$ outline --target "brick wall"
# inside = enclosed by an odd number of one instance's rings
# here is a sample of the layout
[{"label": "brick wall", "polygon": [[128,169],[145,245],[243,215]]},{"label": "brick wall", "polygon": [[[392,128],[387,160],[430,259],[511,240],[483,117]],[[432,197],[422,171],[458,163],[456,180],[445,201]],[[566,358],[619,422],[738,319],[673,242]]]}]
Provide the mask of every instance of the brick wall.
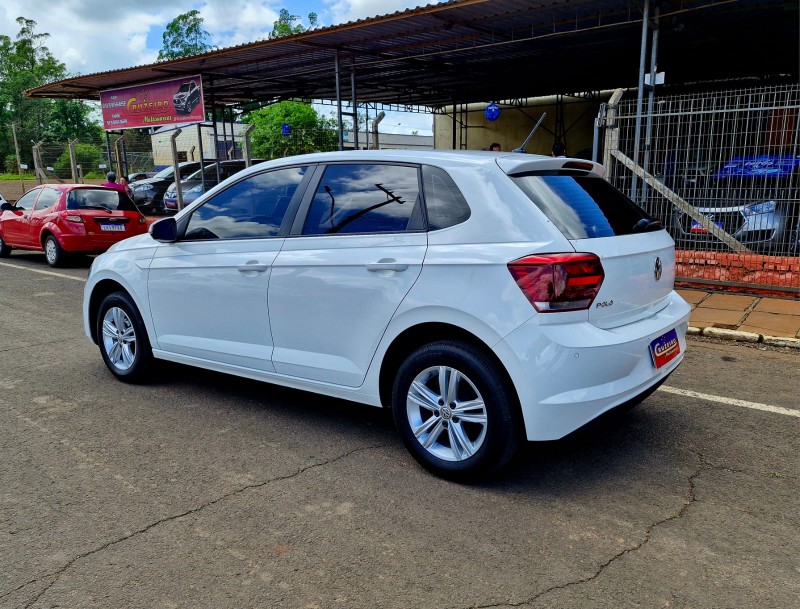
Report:
[{"label": "brick wall", "polygon": [[[683,287],[702,286],[702,280],[707,280],[751,284],[752,287],[741,288],[735,287],[726,287],[724,291],[740,291],[765,295],[776,295],[787,296],[787,291],[773,290],[769,286],[800,288],[800,257],[776,256],[694,251],[676,251],[676,275],[687,280],[677,283]],[[693,283],[691,279],[698,279],[698,283]]]}]

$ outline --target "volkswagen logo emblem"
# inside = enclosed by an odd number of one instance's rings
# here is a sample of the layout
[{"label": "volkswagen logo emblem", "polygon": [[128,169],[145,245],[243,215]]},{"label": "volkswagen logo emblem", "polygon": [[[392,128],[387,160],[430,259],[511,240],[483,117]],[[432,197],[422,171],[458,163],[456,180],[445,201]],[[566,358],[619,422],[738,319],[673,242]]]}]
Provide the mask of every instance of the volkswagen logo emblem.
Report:
[{"label": "volkswagen logo emblem", "polygon": [[655,261],[654,270],[654,277],[656,281],[660,281],[662,274],[662,263],[660,257],[656,257]]}]

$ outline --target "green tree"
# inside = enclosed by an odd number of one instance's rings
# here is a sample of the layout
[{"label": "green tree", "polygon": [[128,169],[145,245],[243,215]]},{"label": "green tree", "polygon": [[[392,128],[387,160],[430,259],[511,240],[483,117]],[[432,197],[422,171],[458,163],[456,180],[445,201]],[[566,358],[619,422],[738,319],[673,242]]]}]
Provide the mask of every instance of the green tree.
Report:
[{"label": "green tree", "polygon": [[[306,29],[300,22],[302,16],[296,15],[292,15],[286,8],[280,10],[278,20],[274,22],[273,31],[269,34],[269,38],[272,39],[304,32]],[[318,15],[313,12],[308,14],[309,30],[318,26]]]},{"label": "green tree", "polygon": [[159,52],[158,59],[159,61],[179,58],[205,52],[212,48],[208,41],[210,34],[202,28],[204,20],[196,9],[178,16],[168,24],[162,37],[163,48]]},{"label": "green tree", "polygon": [[[254,156],[264,158],[274,158],[317,151],[328,151],[338,149],[338,136],[335,119],[322,117],[310,104],[293,101],[284,101],[249,113],[243,117],[243,121],[256,125],[252,137],[252,150]],[[291,135],[284,135],[282,127],[284,123],[291,128]]]},{"label": "green tree", "polygon": [[[91,144],[78,143],[75,146],[76,163],[81,166],[84,174],[96,171],[100,163],[103,162],[103,153],[98,146]],[[56,161],[54,165],[55,173],[62,178],[66,178],[71,176],[71,168],[69,151],[67,148]]]},{"label": "green tree", "polygon": [[65,65],[53,56],[45,44],[50,34],[36,32],[36,21],[20,16],[16,21],[20,29],[14,40],[7,36],[0,36],[0,159],[14,154],[13,140],[9,126],[13,121],[16,127],[23,162],[32,163],[30,142],[48,139],[64,139],[74,137],[96,137],[98,130],[90,116],[90,111],[85,103],[63,100],[32,99],[25,96],[25,91],[52,81],[68,77]]},{"label": "green tree", "polygon": [[43,139],[54,141],[64,141],[77,138],[83,141],[99,141],[103,136],[103,130],[101,126],[93,122],[90,115],[93,109],[89,104],[81,101],[71,101],[59,99],[53,102],[50,111],[48,122],[43,133]]}]

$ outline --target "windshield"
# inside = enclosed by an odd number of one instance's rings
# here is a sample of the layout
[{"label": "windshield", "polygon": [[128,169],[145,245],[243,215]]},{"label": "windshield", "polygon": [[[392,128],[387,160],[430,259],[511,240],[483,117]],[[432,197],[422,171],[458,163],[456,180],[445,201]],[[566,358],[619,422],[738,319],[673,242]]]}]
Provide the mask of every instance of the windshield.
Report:
[{"label": "windshield", "polygon": [[182,84],[178,92],[188,92],[190,89],[190,83],[186,83]]},{"label": "windshield", "polygon": [[170,166],[164,169],[163,169],[154,175],[153,178],[165,179],[174,176],[174,167]]}]

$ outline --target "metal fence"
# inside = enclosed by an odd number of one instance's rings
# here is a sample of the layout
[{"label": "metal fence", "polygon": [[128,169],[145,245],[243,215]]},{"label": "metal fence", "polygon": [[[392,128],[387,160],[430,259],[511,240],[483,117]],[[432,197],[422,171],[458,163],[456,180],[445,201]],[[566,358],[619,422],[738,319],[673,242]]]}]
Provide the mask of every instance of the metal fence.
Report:
[{"label": "metal fence", "polygon": [[640,133],[641,153],[635,154],[636,118],[636,99],[622,100],[606,117],[605,157],[610,181],[666,225],[676,242],[679,279],[693,282],[800,292],[800,127],[798,116],[800,108],[800,85],[783,86],[656,97],[649,109],[646,99]]},{"label": "metal fence", "polygon": [[0,171],[7,178],[19,175],[20,179],[0,181],[0,195],[5,190],[11,193],[4,196],[13,200],[38,183],[96,182],[105,180],[107,172],[114,171],[117,177],[144,178],[177,163],[243,160],[247,157],[254,160],[264,160],[315,151],[338,150],[338,133],[332,129],[309,130],[296,130],[262,138],[252,143],[247,124],[218,122],[152,130],[129,130],[122,132],[110,132],[92,139],[64,141],[44,141],[20,150],[19,158],[9,157]]}]

